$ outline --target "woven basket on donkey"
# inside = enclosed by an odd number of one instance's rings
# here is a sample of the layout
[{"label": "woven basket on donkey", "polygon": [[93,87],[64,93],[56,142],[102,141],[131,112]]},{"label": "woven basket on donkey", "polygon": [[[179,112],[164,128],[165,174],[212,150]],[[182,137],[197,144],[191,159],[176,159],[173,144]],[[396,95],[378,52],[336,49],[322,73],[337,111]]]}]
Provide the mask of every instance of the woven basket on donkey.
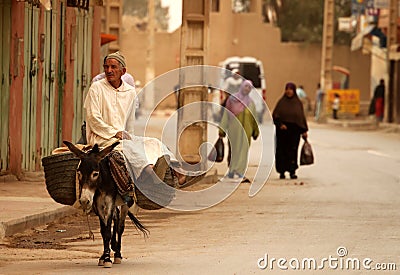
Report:
[{"label": "woven basket on donkey", "polygon": [[[135,194],[137,201],[138,206],[143,209],[150,210],[157,210],[162,208],[167,205],[171,202],[175,195],[175,189],[168,188],[163,184],[161,185],[157,184],[153,184],[155,185],[150,187],[148,183],[139,188],[135,187]],[[165,175],[163,182],[170,186],[174,188],[178,185],[176,176],[175,178],[172,168],[168,168]],[[156,203],[151,200],[138,189],[142,189],[143,187],[146,191],[152,193],[152,198],[156,198],[158,202],[161,202],[164,206],[160,205]]]},{"label": "woven basket on donkey", "polygon": [[71,152],[66,152],[68,153],[63,153],[52,155],[42,158],[42,164],[44,168],[45,178],[46,187],[49,194],[55,201],[61,204],[68,205],[73,205],[76,200],[76,169],[80,160]]}]

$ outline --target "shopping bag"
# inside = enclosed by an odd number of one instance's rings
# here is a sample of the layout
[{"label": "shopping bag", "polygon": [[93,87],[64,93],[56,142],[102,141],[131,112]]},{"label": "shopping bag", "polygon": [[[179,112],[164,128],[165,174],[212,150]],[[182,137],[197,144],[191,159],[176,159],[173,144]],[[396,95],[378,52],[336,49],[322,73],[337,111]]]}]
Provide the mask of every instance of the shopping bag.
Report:
[{"label": "shopping bag", "polygon": [[314,163],[314,158],[312,148],[310,143],[305,139],[303,145],[301,149],[300,160],[300,165],[310,165]]},{"label": "shopping bag", "polygon": [[219,137],[211,151],[208,156],[208,160],[214,162],[222,162],[224,157],[224,143],[222,137]]}]

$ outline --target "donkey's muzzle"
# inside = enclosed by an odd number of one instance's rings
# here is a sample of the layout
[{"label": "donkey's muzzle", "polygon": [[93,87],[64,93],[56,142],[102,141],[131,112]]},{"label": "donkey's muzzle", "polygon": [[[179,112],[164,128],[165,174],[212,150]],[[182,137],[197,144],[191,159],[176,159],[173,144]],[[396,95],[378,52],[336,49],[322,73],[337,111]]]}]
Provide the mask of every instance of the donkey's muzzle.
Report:
[{"label": "donkey's muzzle", "polygon": [[87,213],[88,213],[91,211],[93,202],[94,192],[92,192],[87,189],[83,189],[79,201],[81,205],[83,210]]}]

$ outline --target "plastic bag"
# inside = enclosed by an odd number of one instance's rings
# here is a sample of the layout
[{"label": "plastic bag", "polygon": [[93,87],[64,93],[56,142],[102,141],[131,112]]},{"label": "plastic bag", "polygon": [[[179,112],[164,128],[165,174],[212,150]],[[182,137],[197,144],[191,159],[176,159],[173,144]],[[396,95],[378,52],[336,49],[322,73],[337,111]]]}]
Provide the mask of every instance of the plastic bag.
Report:
[{"label": "plastic bag", "polygon": [[300,160],[300,165],[310,165],[314,163],[314,158],[312,148],[310,143],[306,140],[305,139],[303,145],[301,149]]},{"label": "plastic bag", "polygon": [[214,145],[214,147],[208,156],[208,160],[214,162],[222,162],[224,157],[224,143],[222,138],[220,136]]}]

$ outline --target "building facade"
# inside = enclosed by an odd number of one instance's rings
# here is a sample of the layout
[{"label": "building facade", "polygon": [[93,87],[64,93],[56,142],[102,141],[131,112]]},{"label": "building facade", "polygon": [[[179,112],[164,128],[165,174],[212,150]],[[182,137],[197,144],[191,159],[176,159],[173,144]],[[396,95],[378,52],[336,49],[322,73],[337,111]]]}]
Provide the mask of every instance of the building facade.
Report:
[{"label": "building facade", "polygon": [[366,0],[360,1],[352,0],[352,20],[355,24],[356,28],[356,35],[352,42],[352,50],[362,52],[371,59],[370,84],[370,97],[372,97],[374,92],[375,87],[379,84],[380,79],[384,79],[385,85],[384,122],[400,124],[400,45],[400,29],[399,10],[400,0],[384,0],[380,1]]},{"label": "building facade", "polygon": [[[222,61],[231,56],[251,56],[263,61],[267,89],[266,100],[268,105],[271,110],[283,93],[283,88],[286,82],[291,81],[304,86],[305,90],[312,100],[315,98],[315,93],[321,74],[321,44],[293,43],[285,43],[281,41],[280,29],[270,22],[265,22],[262,9],[262,0],[255,0],[247,1],[245,12],[235,12],[232,8],[232,1],[213,0],[210,17],[208,56],[208,65],[216,66]],[[128,71],[145,86],[146,50],[148,46],[147,32],[137,28],[125,14],[123,20],[123,28],[121,33],[120,50],[127,56]],[[370,57],[359,51],[352,53],[349,46],[335,46],[333,52],[333,64],[346,68],[350,71],[349,88],[360,90],[362,103],[366,105],[370,98]],[[157,76],[179,67],[181,28],[172,33],[156,32],[154,44],[158,46],[154,49],[155,76]],[[163,101],[160,107],[175,107],[174,94]],[[157,102],[166,96],[162,91],[155,91],[155,98]],[[333,82],[341,82],[341,73],[333,72]],[[165,83],[172,90],[176,83]]]},{"label": "building facade", "polygon": [[[122,8],[124,0],[0,0],[0,100],[0,175],[13,174],[22,179],[27,172],[40,170],[42,157],[50,154],[55,147],[61,146],[64,139],[75,142],[80,138],[83,119],[83,101],[93,76],[101,72],[102,57],[110,51],[120,50],[127,57],[128,71],[145,86],[146,52],[149,40],[146,33],[124,19]],[[262,0],[249,0],[244,13],[232,10],[231,1],[221,1],[213,0],[211,6],[207,65],[215,65],[230,56],[251,56],[263,61],[267,86],[266,101],[271,110],[282,95],[284,84],[289,81],[302,84],[313,101],[321,73],[321,45],[298,43],[282,43],[279,28],[263,19]],[[334,46],[333,64],[350,70],[349,89],[359,89],[361,102],[366,102],[370,100],[374,76],[377,70],[373,58],[362,50],[352,51],[346,46]],[[154,39],[154,71],[156,77],[179,67],[181,30],[177,29],[174,33],[156,32]],[[390,57],[390,68],[388,76],[390,121],[399,123],[399,83],[398,56],[394,52]],[[165,83],[171,90],[171,95],[159,107],[176,107],[176,99],[172,91],[176,83]],[[106,48],[101,47],[101,33],[116,35],[117,39]],[[155,91],[155,102],[166,96]],[[333,75],[333,82],[339,82],[341,75]]]},{"label": "building facade", "polygon": [[11,174],[23,179],[27,172],[39,171],[41,167],[41,158],[50,154],[53,149],[61,145],[63,140],[76,141],[80,138],[80,130],[83,119],[83,109],[82,104],[85,94],[89,87],[93,71],[98,72],[100,67],[100,29],[101,13],[99,1],[53,0],[0,0],[0,23],[1,37],[0,46],[1,106],[0,116],[1,128],[0,153],[0,175]]}]

